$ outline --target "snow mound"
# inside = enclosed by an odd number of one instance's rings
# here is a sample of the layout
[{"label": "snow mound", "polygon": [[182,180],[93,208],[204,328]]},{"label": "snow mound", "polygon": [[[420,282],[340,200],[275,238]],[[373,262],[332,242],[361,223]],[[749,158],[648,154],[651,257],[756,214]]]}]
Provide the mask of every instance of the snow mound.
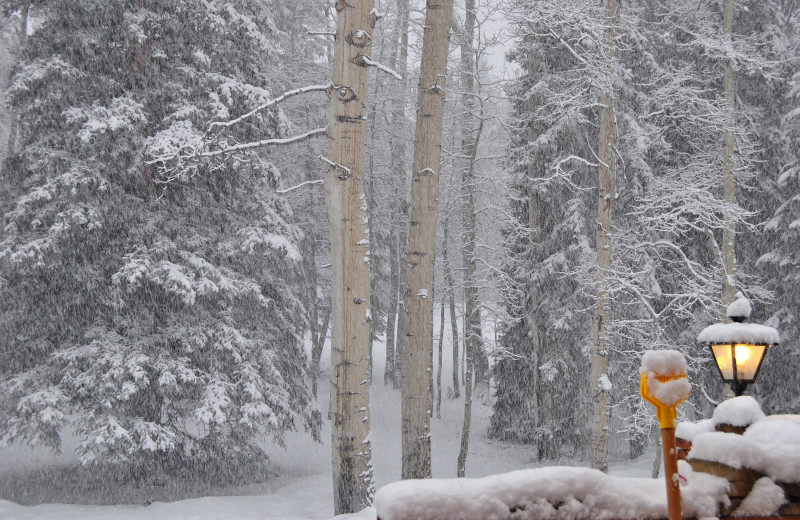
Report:
[{"label": "snow mound", "polygon": [[[375,507],[381,520],[412,518],[419,520],[450,518],[463,520],[478,519],[488,520],[509,518],[546,520],[563,519],[571,520],[613,518],[618,519],[651,518],[663,518],[667,516],[666,491],[663,479],[625,478],[611,476],[594,469],[567,467],[547,467],[518,471],[476,479],[447,479],[409,480],[392,483],[380,489],[375,498]],[[717,504],[726,497],[727,481],[711,475],[696,473],[682,490],[685,517],[708,517],[717,515]]]},{"label": "snow mound", "polygon": [[764,444],[792,444],[796,445],[800,444],[800,423],[791,420],[783,419],[774,420],[771,416],[765,421],[761,421],[753,424],[744,432],[744,436],[750,440]]},{"label": "snow mound", "polygon": [[712,419],[714,426],[725,424],[742,427],[746,427],[766,418],[759,405],[755,399],[749,396],[739,396],[727,400],[719,404],[716,408],[713,414]]},{"label": "snow mound", "polygon": [[706,419],[696,422],[681,422],[676,425],[676,437],[687,441],[692,442],[696,436],[702,433],[712,432],[715,431],[715,427],[711,419]]},{"label": "snow mound", "polygon": [[769,516],[776,515],[778,511],[787,501],[783,489],[767,477],[763,477],[756,481],[751,491],[736,510],[733,516]]},{"label": "snow mound", "polygon": [[689,460],[702,460],[721,463],[735,469],[748,468],[768,476],[777,482],[794,483],[800,483],[800,452],[796,444],[765,444],[748,437],[731,433],[712,432],[698,435],[694,440],[689,456]]},{"label": "snow mound", "polygon": [[800,424],[800,415],[794,414],[775,414],[767,416],[767,420],[783,420],[796,423],[796,424]]}]

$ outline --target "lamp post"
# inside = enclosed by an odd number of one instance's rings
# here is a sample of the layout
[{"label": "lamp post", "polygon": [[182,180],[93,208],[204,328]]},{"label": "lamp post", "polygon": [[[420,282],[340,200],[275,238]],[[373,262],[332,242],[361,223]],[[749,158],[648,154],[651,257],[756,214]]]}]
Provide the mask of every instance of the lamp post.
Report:
[{"label": "lamp post", "polygon": [[751,312],[750,302],[741,292],[737,292],[736,299],[727,307],[727,315],[732,323],[719,323],[708,326],[698,335],[697,340],[700,345],[710,348],[723,380],[730,384],[735,396],[741,396],[748,385],[755,380],[768,348],[779,344],[779,336],[776,329],[764,325],[745,323]]}]

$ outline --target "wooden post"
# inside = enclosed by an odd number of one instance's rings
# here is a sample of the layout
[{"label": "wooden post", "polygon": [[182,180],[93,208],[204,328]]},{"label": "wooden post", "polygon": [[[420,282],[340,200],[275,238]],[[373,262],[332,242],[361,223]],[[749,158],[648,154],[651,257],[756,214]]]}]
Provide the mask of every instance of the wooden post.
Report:
[{"label": "wooden post", "polygon": [[664,463],[669,520],[680,520],[682,517],[682,506],[678,474],[677,453],[676,441],[674,428],[663,428],[661,431],[662,437],[663,459]]}]

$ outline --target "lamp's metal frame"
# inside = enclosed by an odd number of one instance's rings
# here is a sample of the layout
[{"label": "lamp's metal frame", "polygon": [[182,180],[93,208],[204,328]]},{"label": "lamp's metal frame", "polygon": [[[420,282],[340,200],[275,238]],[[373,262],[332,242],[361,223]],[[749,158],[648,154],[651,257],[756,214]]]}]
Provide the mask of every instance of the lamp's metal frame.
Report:
[{"label": "lamp's metal frame", "polygon": [[[735,348],[738,343],[705,343],[702,345],[707,346],[715,361],[715,364],[723,381],[730,384],[735,396],[742,396],[747,386],[755,381],[769,349],[772,344],[758,343],[746,343],[749,345],[764,347],[764,350],[751,380],[742,380],[738,379],[737,365],[735,355]],[[733,380],[725,378],[714,353],[713,347],[726,345],[731,349],[732,371]]]}]

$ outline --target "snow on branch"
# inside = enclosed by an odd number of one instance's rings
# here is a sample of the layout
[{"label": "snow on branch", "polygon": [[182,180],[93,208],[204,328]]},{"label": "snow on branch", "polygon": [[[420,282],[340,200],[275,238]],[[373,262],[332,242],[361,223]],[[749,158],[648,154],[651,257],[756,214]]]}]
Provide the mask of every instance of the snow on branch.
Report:
[{"label": "snow on branch", "polygon": [[231,136],[226,134],[227,130],[267,110],[292,97],[312,92],[329,92],[333,88],[332,84],[307,86],[288,91],[235,118],[225,121],[216,121],[209,124],[205,132],[201,134],[194,129],[190,121],[178,121],[169,128],[160,132],[150,141],[149,148],[150,159],[145,163],[157,166],[161,178],[155,181],[160,184],[167,184],[181,177],[195,172],[201,160],[241,152],[260,147],[289,144],[325,134],[328,129],[324,127],[313,129],[298,135],[282,138],[271,138],[241,143]]},{"label": "snow on branch", "polygon": [[526,175],[527,179],[531,181],[536,185],[542,186],[557,181],[565,182],[569,188],[578,191],[583,189],[572,181],[572,171],[566,171],[561,167],[568,162],[575,161],[583,164],[584,166],[595,167],[599,166],[599,164],[591,162],[579,156],[572,155],[559,159],[551,168],[554,172],[546,177],[538,177],[536,178]]},{"label": "snow on branch", "polygon": [[329,159],[321,155],[317,157],[325,162],[335,169],[339,169],[342,173],[337,177],[341,180],[347,180],[350,176],[351,170],[347,167],[341,164],[334,162]]},{"label": "snow on branch", "polygon": [[321,127],[309,131],[302,134],[286,138],[275,138],[237,144],[215,150],[204,151],[196,156],[206,158],[225,154],[232,153],[254,148],[271,145],[289,144],[301,141],[313,137],[327,133],[327,127]]},{"label": "snow on branch", "polygon": [[584,165],[592,167],[598,167],[599,164],[591,162],[579,156],[571,155],[562,159],[561,159],[556,163],[555,168],[556,170],[560,170],[561,166],[565,163],[569,161],[576,161],[584,163]]},{"label": "snow on branch", "polygon": [[378,62],[372,60],[366,55],[361,54],[357,57],[364,65],[376,67],[376,68],[393,76],[398,80],[402,80],[403,79],[401,75],[392,69]]},{"label": "snow on branch", "polygon": [[323,178],[318,180],[306,181],[294,186],[284,189],[279,189],[275,192],[279,194],[284,194],[299,188],[305,185],[321,184],[323,182]]},{"label": "snow on branch", "polygon": [[279,96],[262,104],[249,112],[229,121],[221,122],[212,122],[205,134],[208,135],[217,127],[230,127],[267,109],[272,107],[285,100],[298,95],[310,92],[318,92],[323,91],[327,92],[332,87],[331,83],[326,85],[315,85],[303,87],[285,92]]}]

